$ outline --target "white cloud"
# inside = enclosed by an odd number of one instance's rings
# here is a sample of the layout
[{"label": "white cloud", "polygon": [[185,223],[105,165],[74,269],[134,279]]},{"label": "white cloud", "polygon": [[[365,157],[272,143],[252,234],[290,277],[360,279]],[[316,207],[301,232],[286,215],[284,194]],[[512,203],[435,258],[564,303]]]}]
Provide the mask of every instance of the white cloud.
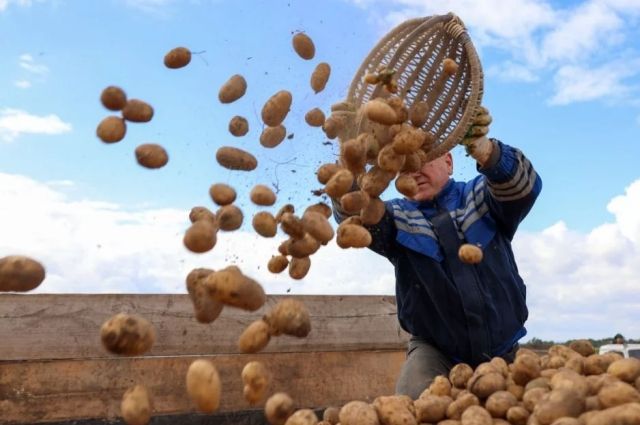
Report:
[{"label": "white cloud", "polygon": [[[7,9],[9,5],[14,4],[20,6],[31,6],[33,2],[32,0],[0,0],[0,12],[2,12]],[[39,1],[43,1],[45,0],[41,0]]]},{"label": "white cloud", "polygon": [[32,55],[28,54],[22,54],[19,58],[19,66],[30,73],[42,76],[46,75],[49,71],[48,67],[35,61]]},{"label": "white cloud", "polygon": [[167,7],[171,5],[175,0],[124,0],[127,6],[137,9],[149,14],[157,16],[162,17],[166,16],[167,12]]},{"label": "white cloud", "polygon": [[26,89],[31,87],[31,82],[27,80],[18,80],[14,82],[14,85],[19,88]]},{"label": "white cloud", "polygon": [[487,69],[487,74],[491,76],[495,76],[505,81],[526,82],[534,82],[539,80],[539,77],[528,67],[521,64],[517,64],[509,61],[507,61],[499,65],[494,65]]},{"label": "white cloud", "polygon": [[38,134],[55,135],[70,132],[72,128],[71,124],[62,121],[57,115],[53,114],[42,116],[33,115],[23,110],[8,108],[0,110],[0,139],[6,142],[10,142],[24,134]]},{"label": "white cloud", "polygon": [[[273,275],[266,270],[266,263],[283,238],[264,239],[247,230],[220,234],[216,247],[207,254],[192,254],[182,246],[182,235],[188,224],[188,209],[131,209],[116,204],[93,200],[75,200],[60,190],[75,185],[71,182],[42,184],[22,175],[0,174],[0,235],[0,256],[15,254],[28,255],[41,261],[47,269],[47,278],[37,292],[60,293],[184,293],[184,277],[194,267],[221,268],[233,263],[261,283],[269,293],[315,294],[393,294],[395,281],[392,267],[387,260],[367,250],[340,250],[333,241],[313,256],[311,270],[303,281],[293,281],[287,274]],[[529,336],[559,340],[581,337],[605,337],[618,332],[637,337],[637,324],[640,320],[640,262],[640,218],[636,213],[640,207],[640,179],[607,205],[614,218],[613,223],[605,223],[586,233],[574,232],[562,221],[538,233],[520,231],[513,245],[520,271],[527,285],[530,314],[528,324]]]}]

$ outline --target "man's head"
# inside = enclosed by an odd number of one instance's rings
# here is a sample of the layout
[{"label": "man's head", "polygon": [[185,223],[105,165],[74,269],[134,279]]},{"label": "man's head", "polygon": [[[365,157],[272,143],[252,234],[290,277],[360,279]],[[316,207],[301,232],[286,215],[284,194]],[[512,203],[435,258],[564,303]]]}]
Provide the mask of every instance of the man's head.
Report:
[{"label": "man's head", "polygon": [[450,176],[453,172],[453,159],[451,153],[447,153],[429,162],[424,164],[420,170],[410,174],[416,181],[418,185],[418,191],[412,199],[416,201],[426,201],[433,200],[438,193],[442,190],[448,181]]}]

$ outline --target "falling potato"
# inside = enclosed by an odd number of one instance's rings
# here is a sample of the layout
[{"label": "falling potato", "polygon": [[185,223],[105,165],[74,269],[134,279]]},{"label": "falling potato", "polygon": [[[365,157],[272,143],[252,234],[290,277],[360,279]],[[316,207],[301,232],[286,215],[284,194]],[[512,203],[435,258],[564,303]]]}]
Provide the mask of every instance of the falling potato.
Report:
[{"label": "falling potato", "polygon": [[220,230],[227,231],[233,231],[239,229],[242,224],[244,216],[241,210],[236,206],[232,204],[228,204],[230,205],[225,205],[219,208],[216,214],[217,221],[219,226]]},{"label": "falling potato", "polygon": [[324,90],[330,76],[331,68],[329,64],[325,62],[320,62],[316,67],[311,75],[310,84],[315,93],[318,93]]},{"label": "falling potato", "polygon": [[221,166],[231,170],[252,171],[257,167],[257,159],[253,155],[246,151],[234,147],[224,146],[218,149],[216,153],[216,159]]},{"label": "falling potato", "polygon": [[266,185],[258,184],[252,189],[250,193],[250,197],[251,201],[257,205],[264,206],[269,206],[273,205],[276,201],[276,196],[274,192]]},{"label": "falling potato", "polygon": [[108,86],[102,91],[100,99],[104,107],[110,110],[115,111],[119,111],[123,109],[127,101],[126,94],[122,88],[115,86]]},{"label": "falling potato", "polygon": [[117,116],[108,116],[101,121],[98,126],[96,132],[97,136],[105,143],[115,143],[121,141],[125,137],[126,131],[126,125],[125,121],[121,118]]},{"label": "falling potato", "polygon": [[150,421],[152,410],[152,403],[147,389],[142,385],[135,385],[134,387],[130,388],[124,393],[121,405],[121,414],[125,422],[129,425],[145,425]]},{"label": "falling potato", "polygon": [[149,169],[157,169],[166,165],[169,159],[168,154],[164,148],[161,145],[149,143],[140,145],[135,150],[135,154],[138,164]]},{"label": "falling potato", "polygon": [[483,257],[483,253],[481,248],[476,245],[470,244],[464,244],[460,246],[458,254],[461,261],[468,264],[477,264],[481,262]]},{"label": "falling potato", "polygon": [[122,115],[127,121],[140,123],[149,122],[153,118],[154,112],[152,106],[145,102],[141,100],[137,99],[129,99],[122,110]]},{"label": "falling potato", "polygon": [[237,74],[230,77],[221,87],[219,91],[218,98],[221,103],[231,103],[241,98],[245,93],[247,89],[247,83],[242,75]]},{"label": "falling potato", "polygon": [[237,137],[241,137],[247,134],[249,130],[249,125],[247,119],[241,116],[234,116],[230,121],[228,127],[229,131],[232,135]]},{"label": "falling potato", "polygon": [[308,60],[312,59],[315,55],[315,46],[312,40],[309,36],[304,33],[298,32],[300,33],[295,34],[292,40],[293,47],[296,53],[303,59]]},{"label": "falling potato", "polygon": [[217,230],[214,224],[209,220],[198,220],[191,225],[184,234],[183,241],[184,246],[192,252],[197,253],[204,253],[210,251],[216,245],[217,239]]},{"label": "falling potato", "polygon": [[142,317],[137,315],[122,313],[118,313],[112,317],[102,325],[100,332],[101,340],[104,347],[109,351],[115,354],[131,356],[141,355],[150,350],[154,343],[156,338],[156,333],[154,327],[149,321]]},{"label": "falling potato", "polygon": [[184,47],[176,47],[167,53],[164,58],[164,65],[168,68],[172,69],[176,69],[184,67],[190,63],[192,55],[190,50]]},{"label": "falling potato", "polygon": [[234,188],[229,185],[222,183],[218,183],[212,185],[209,190],[210,196],[214,203],[220,206],[228,205],[232,203],[236,200],[236,192]]},{"label": "falling potato", "polygon": [[282,123],[287,115],[290,109],[292,101],[292,96],[290,92],[286,90],[281,90],[276,93],[267,100],[262,109],[261,114],[263,121],[267,126],[276,127]]},{"label": "falling potato", "polygon": [[274,127],[265,127],[261,134],[260,138],[260,142],[263,147],[269,148],[273,148],[279,145],[283,141],[286,136],[286,129],[283,125],[279,125]]},{"label": "falling potato", "polygon": [[186,382],[187,392],[196,405],[197,409],[206,413],[211,413],[218,409],[220,403],[221,385],[219,374],[215,366],[209,360],[198,359],[191,363],[187,371]]},{"label": "falling potato", "polygon": [[24,256],[13,255],[0,258],[0,292],[26,292],[34,289],[42,283],[45,277],[45,269],[38,261]]}]

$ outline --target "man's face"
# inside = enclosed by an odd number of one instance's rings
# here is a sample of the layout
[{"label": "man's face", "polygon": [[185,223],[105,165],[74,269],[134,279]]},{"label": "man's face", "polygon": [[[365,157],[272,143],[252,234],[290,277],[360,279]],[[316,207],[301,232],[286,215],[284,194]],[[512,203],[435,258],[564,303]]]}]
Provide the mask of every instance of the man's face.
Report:
[{"label": "man's face", "polygon": [[451,153],[447,153],[429,162],[424,164],[419,171],[410,174],[416,181],[418,185],[418,191],[412,199],[419,202],[433,200],[437,194],[441,191],[448,181],[453,169],[453,162]]}]

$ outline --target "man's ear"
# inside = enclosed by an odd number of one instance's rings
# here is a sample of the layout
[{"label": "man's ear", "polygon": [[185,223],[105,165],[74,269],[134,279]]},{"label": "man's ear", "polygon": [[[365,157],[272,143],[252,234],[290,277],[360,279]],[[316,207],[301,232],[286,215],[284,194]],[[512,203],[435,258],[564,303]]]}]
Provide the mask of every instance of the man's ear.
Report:
[{"label": "man's ear", "polygon": [[447,165],[448,169],[448,174],[451,175],[453,174],[453,158],[451,152],[447,152],[445,155],[445,161]]}]

